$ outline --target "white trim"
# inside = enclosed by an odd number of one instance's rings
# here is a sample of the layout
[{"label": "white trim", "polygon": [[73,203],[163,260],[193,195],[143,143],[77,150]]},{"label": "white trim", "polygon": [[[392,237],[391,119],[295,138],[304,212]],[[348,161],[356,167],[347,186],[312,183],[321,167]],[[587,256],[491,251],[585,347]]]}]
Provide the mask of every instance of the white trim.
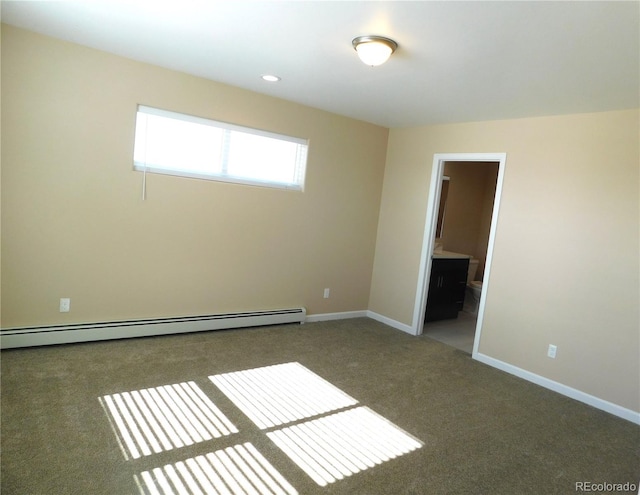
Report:
[{"label": "white trim", "polygon": [[340,312],[332,313],[328,313],[307,315],[305,321],[310,323],[315,322],[337,320],[356,318],[363,317],[367,317],[369,313],[365,310],[360,311]]},{"label": "white trim", "polygon": [[307,315],[305,322],[313,322],[337,320],[354,318],[367,317],[387,325],[398,330],[400,330],[411,335],[415,335],[412,330],[411,326],[405,324],[369,310],[365,310],[361,311],[356,311],[332,313],[317,314]]},{"label": "white trim", "polygon": [[414,336],[416,335],[412,327],[400,322],[374,312],[369,310],[366,315],[368,317],[375,320],[394,328]]},{"label": "white trim", "polygon": [[412,325],[412,335],[421,335],[426,311],[426,304],[428,292],[428,277],[431,271],[432,260],[437,219],[439,200],[440,202],[441,186],[439,183],[443,175],[444,165],[444,161],[438,158],[439,155],[434,155],[429,193],[427,198],[426,215],[421,252]]},{"label": "white trim", "polygon": [[623,407],[560,383],[491,357],[474,351],[474,358],[478,361],[538,385],[606,412],[636,424],[640,425],[640,413]]},{"label": "white trim", "polygon": [[444,171],[444,165],[446,161],[468,162],[498,162],[499,166],[488,247],[485,267],[483,289],[480,300],[474,344],[474,353],[476,352],[479,344],[484,310],[486,288],[489,282],[491,262],[494,242],[506,160],[506,153],[449,153],[445,154],[434,154],[430,187],[426,207],[426,215],[416,293],[412,324],[410,333],[414,335],[420,335],[423,329],[428,291],[428,279],[431,269],[431,259],[433,255],[433,243],[435,236],[437,217],[441,188],[440,182]]}]

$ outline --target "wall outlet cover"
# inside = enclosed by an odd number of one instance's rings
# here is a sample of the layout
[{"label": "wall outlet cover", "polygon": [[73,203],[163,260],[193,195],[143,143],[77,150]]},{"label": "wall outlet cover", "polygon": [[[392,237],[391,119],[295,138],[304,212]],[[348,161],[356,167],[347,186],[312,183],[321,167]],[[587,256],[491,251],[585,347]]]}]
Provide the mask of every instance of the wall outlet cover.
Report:
[{"label": "wall outlet cover", "polygon": [[69,312],[70,310],[70,299],[68,298],[61,298],[60,300],[59,311],[62,312]]}]

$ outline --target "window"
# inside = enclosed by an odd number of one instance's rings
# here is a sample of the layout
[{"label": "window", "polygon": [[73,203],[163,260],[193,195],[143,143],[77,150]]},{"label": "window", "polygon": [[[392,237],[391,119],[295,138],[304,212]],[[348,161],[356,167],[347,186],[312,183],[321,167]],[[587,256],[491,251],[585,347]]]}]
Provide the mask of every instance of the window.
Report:
[{"label": "window", "polygon": [[134,170],[204,179],[298,190],[303,190],[307,157],[308,140],[277,134],[139,105],[137,110],[134,156]]}]

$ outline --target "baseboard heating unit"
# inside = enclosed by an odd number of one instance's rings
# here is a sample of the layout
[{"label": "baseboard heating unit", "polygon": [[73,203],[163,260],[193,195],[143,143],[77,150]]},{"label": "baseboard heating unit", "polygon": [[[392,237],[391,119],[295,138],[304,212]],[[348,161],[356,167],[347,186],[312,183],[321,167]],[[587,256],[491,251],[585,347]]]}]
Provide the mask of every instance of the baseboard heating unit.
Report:
[{"label": "baseboard heating unit", "polygon": [[4,349],[59,344],[74,343],[173,334],[229,329],[291,323],[304,323],[306,319],[306,308],[301,308],[287,309],[180,317],[78,324],[0,329],[0,347]]}]

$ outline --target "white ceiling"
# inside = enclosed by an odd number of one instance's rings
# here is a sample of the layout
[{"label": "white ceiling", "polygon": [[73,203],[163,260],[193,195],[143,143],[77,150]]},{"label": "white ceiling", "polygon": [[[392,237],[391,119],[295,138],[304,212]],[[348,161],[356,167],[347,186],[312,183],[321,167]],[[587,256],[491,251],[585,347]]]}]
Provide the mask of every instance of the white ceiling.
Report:
[{"label": "white ceiling", "polygon": [[[402,127],[438,123],[473,121],[635,108],[640,107],[640,1],[553,2],[357,1],[135,0],[36,1],[2,1],[1,17],[5,23],[135,59],[389,127]],[[350,43],[354,37],[367,34],[385,35],[397,41],[399,49],[385,65],[374,68],[361,64]],[[266,83],[259,77],[267,72],[282,77],[279,83]]]}]

